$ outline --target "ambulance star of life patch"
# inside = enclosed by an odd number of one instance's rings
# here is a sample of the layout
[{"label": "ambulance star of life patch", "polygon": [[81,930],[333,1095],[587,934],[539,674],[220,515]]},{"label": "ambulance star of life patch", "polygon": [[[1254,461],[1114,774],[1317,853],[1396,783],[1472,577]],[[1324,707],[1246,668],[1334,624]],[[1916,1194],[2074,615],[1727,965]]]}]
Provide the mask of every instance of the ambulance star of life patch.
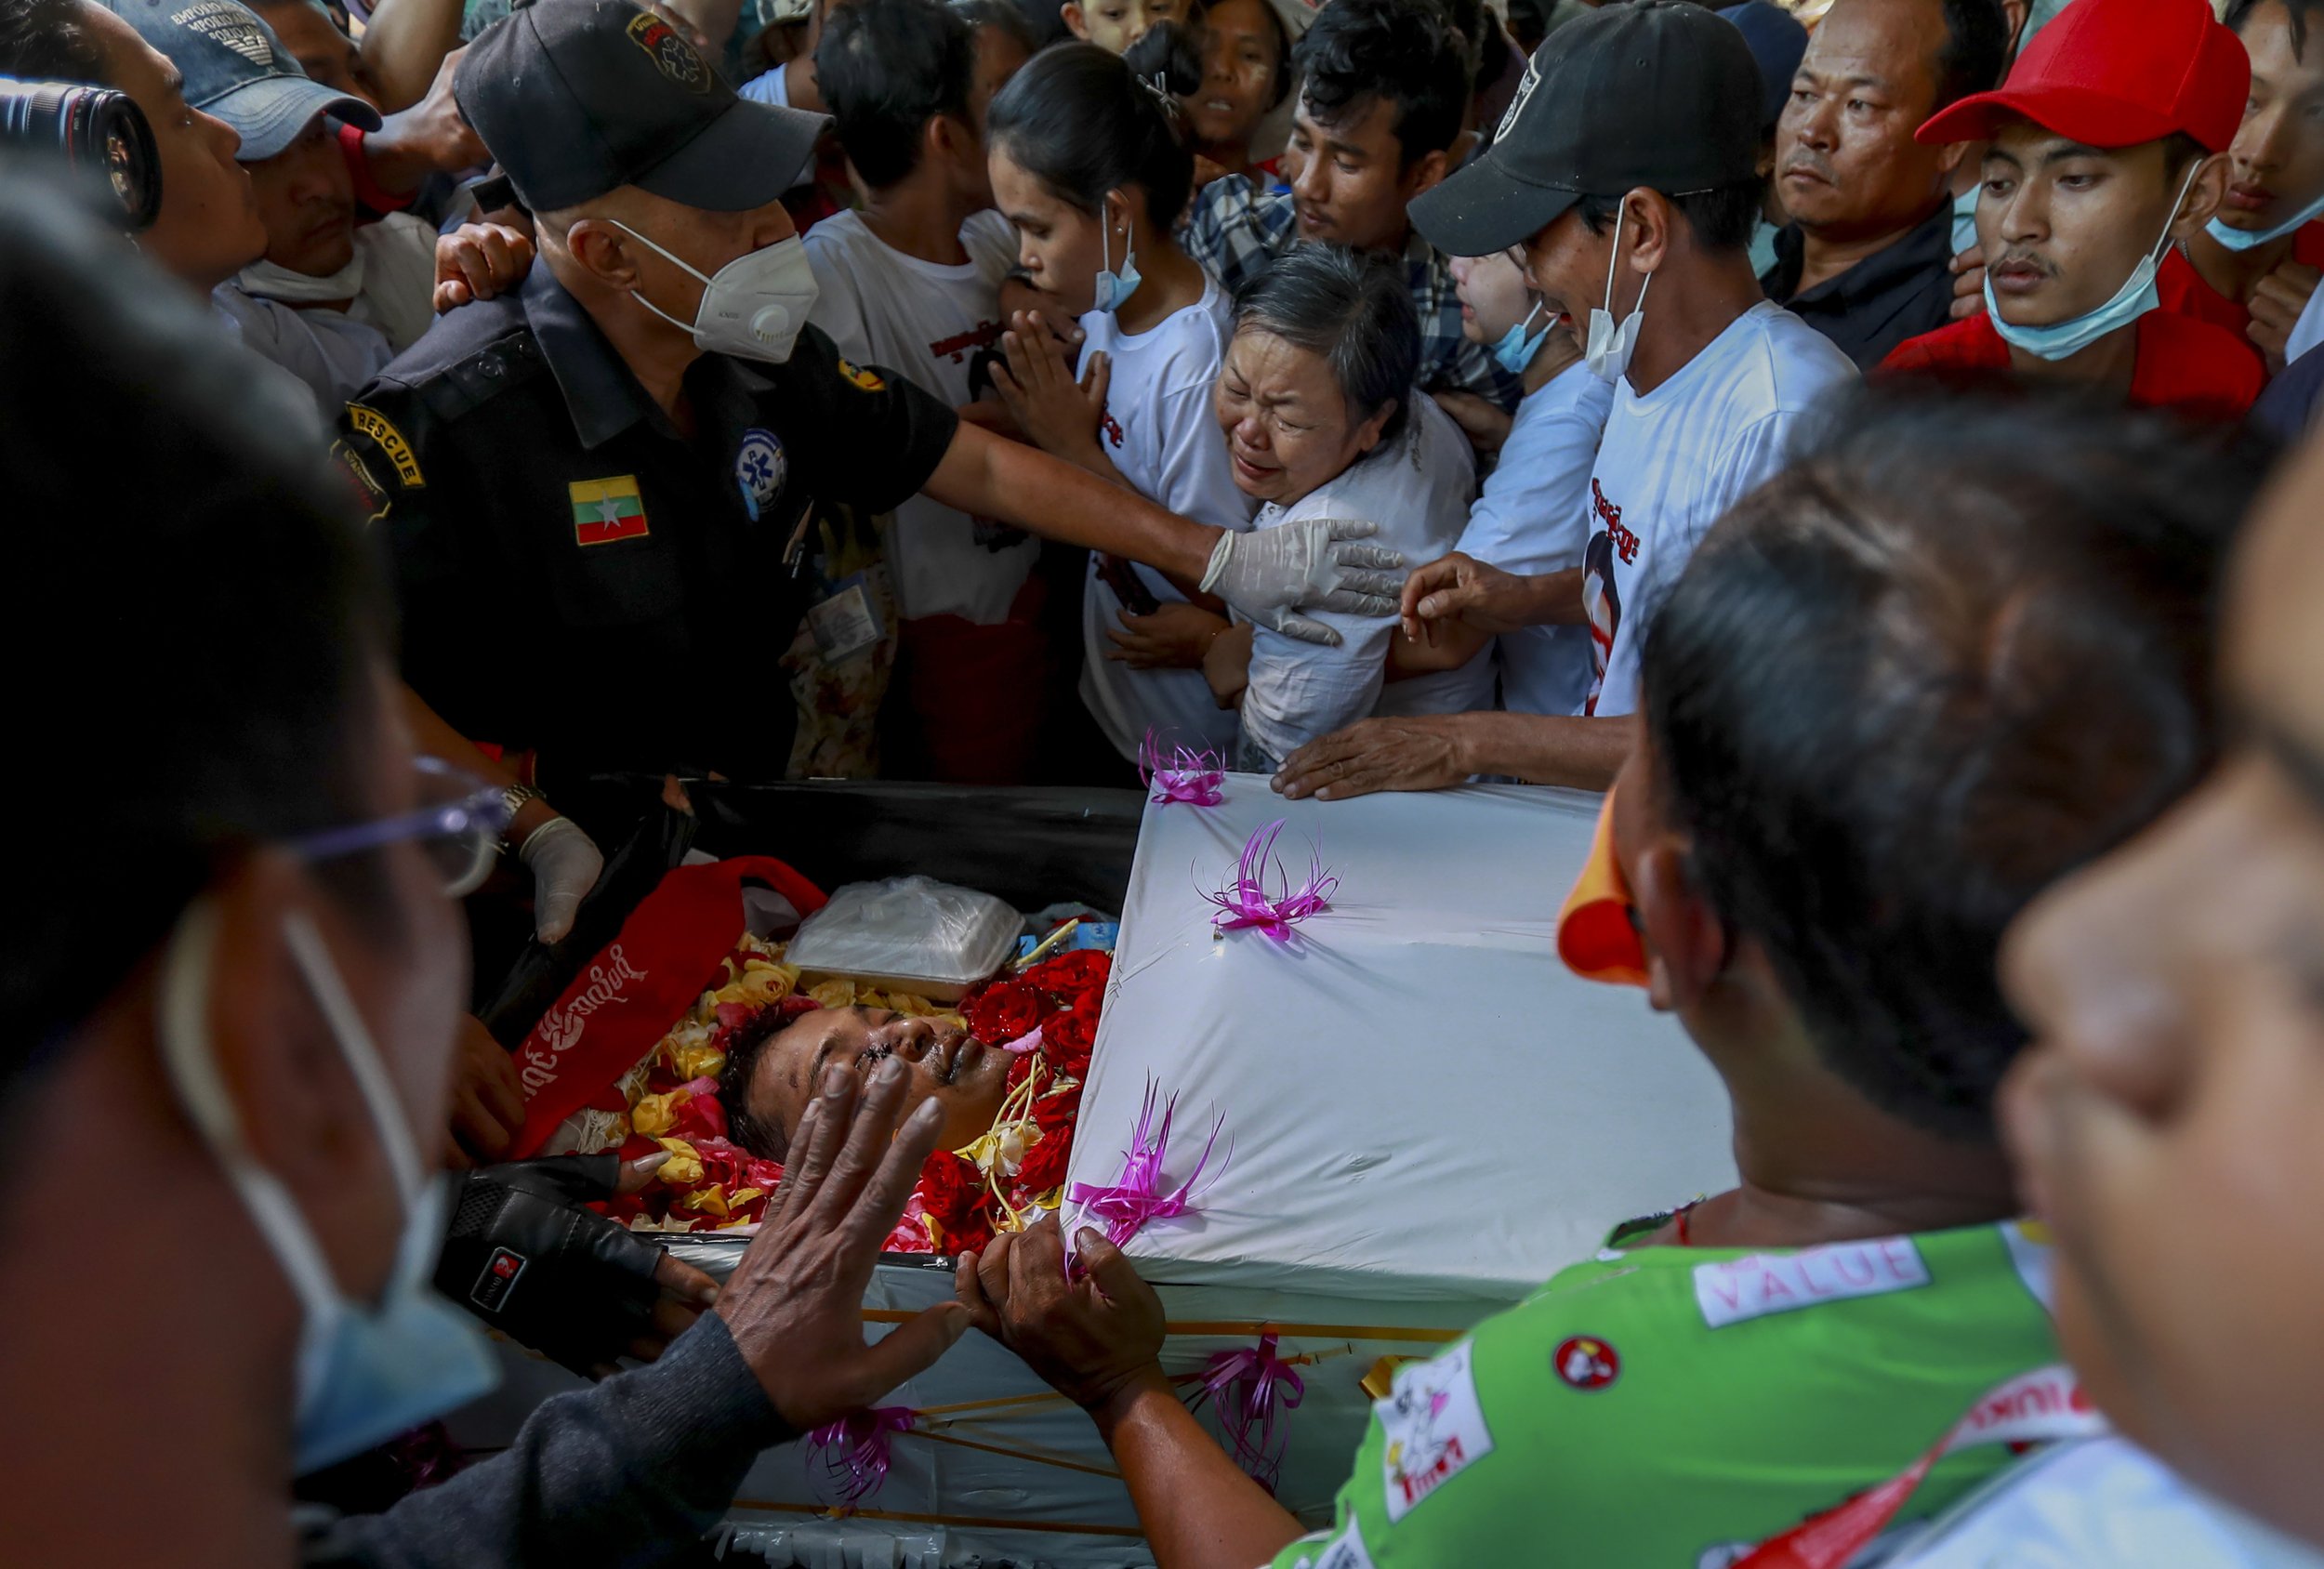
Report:
[{"label": "ambulance star of life patch", "polygon": [[588,547],[648,536],[650,530],[637,478],[626,475],[568,483],[576,544]]}]

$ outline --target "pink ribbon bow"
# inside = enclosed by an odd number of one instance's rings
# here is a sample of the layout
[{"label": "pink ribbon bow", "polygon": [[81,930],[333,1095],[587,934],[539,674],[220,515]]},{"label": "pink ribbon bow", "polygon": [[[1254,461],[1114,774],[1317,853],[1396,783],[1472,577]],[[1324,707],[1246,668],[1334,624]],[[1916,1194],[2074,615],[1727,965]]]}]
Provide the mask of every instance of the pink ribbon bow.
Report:
[{"label": "pink ribbon bow", "polygon": [[913,1431],[919,1417],[910,1407],[888,1406],[855,1413],[816,1429],[806,1435],[806,1460],[816,1493],[827,1502],[852,1506],[877,1492],[883,1484],[892,1464],[892,1447],[895,1436]]},{"label": "pink ribbon bow", "polygon": [[1154,731],[1150,729],[1140,746],[1139,762],[1142,779],[1157,792],[1150,798],[1155,804],[1181,803],[1210,808],[1221,804],[1225,772],[1223,756],[1210,751],[1195,751],[1181,745],[1166,756]]},{"label": "pink ribbon bow", "polygon": [[1275,1490],[1287,1441],[1287,1416],[1279,1429],[1278,1416],[1299,1406],[1304,1395],[1304,1381],[1289,1364],[1276,1354],[1278,1336],[1272,1330],[1263,1333],[1256,1347],[1216,1353],[1208,1360],[1200,1378],[1201,1389],[1216,1403],[1221,1428],[1239,1466],[1272,1494]]},{"label": "pink ribbon bow", "polygon": [[[1288,943],[1294,925],[1328,907],[1339,879],[1325,873],[1312,852],[1310,877],[1295,891],[1273,850],[1286,822],[1277,820],[1255,831],[1245,845],[1234,882],[1224,890],[1204,895],[1221,913],[1213,918],[1214,930],[1256,928],[1276,943]],[[1278,891],[1270,895],[1265,887],[1270,864]]]},{"label": "pink ribbon bow", "polygon": [[1143,1105],[1119,1178],[1111,1185],[1073,1184],[1065,1196],[1074,1208],[1073,1220],[1063,1228],[1069,1253],[1082,1225],[1091,1220],[1103,1221],[1104,1234],[1116,1248],[1124,1245],[1151,1220],[1181,1217],[1194,1212],[1195,1185],[1208,1164],[1223,1126],[1223,1115],[1216,1122],[1195,1167],[1177,1188],[1165,1193],[1162,1169],[1170,1136],[1176,1095],[1164,1106],[1158,1129],[1154,1126],[1158,1088],[1149,1079]]}]

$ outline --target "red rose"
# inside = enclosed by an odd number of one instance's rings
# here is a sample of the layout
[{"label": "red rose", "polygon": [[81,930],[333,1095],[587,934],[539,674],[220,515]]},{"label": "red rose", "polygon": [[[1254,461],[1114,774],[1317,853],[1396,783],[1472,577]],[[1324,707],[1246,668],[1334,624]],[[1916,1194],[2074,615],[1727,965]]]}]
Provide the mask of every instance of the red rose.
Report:
[{"label": "red rose", "polygon": [[981,1209],[970,1212],[956,1221],[938,1221],[944,1251],[955,1255],[972,1250],[982,1250],[994,1241],[995,1232],[988,1215]]},{"label": "red rose", "polygon": [[796,993],[783,998],[778,1005],[784,1022],[787,1024],[811,1012],[818,1010],[824,1006],[813,997]]},{"label": "red rose", "polygon": [[1017,1185],[1023,1194],[1037,1196],[1048,1193],[1064,1181],[1071,1150],[1070,1127],[1052,1129],[1045,1127],[1040,1138],[1026,1154],[1020,1167],[1016,1179]]},{"label": "red rose", "polygon": [[1035,991],[1017,982],[1002,982],[990,986],[965,1006],[965,1013],[971,1034],[989,1046],[1002,1046],[1017,1040],[1042,1023],[1049,1009],[1046,1001]]},{"label": "red rose", "polygon": [[1103,951],[1088,950],[1062,954],[1037,966],[1021,978],[1022,983],[1057,996],[1062,1002],[1074,1002],[1086,994],[1102,992],[1110,974],[1111,955]]},{"label": "red rose", "polygon": [[1044,1023],[1043,1050],[1058,1072],[1080,1078],[1087,1074],[1102,1006],[1102,994],[1094,991],[1084,994],[1068,1011],[1054,1014]]},{"label": "red rose", "polygon": [[1077,1084],[1061,1091],[1042,1096],[1033,1103],[1030,1114],[1045,1137],[1053,1132],[1063,1131],[1068,1137],[1076,1122],[1081,1100],[1081,1088]]},{"label": "red rose", "polygon": [[979,1207],[986,1196],[985,1178],[974,1162],[948,1152],[939,1152],[924,1166],[918,1190],[927,1211],[950,1234],[956,1223]]}]

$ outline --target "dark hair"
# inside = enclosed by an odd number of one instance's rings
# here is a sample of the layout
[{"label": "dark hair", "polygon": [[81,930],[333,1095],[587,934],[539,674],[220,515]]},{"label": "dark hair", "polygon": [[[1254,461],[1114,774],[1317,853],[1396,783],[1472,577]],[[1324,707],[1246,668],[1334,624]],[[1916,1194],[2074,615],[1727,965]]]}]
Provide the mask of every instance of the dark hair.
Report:
[{"label": "dark hair", "polygon": [[951,115],[967,124],[975,61],[973,32],[969,24],[938,0],[852,0],[836,8],[826,21],[814,58],[817,84],[830,109],[841,146],[862,179],[874,190],[891,187],[910,174],[919,163],[924,127],[937,115]]},{"label": "dark hair", "polygon": [[2000,83],[2007,59],[2010,39],[2009,21],[1998,0],[1941,0],[1948,37],[1935,60],[1937,92],[1932,113],[1964,98],[1994,88]]},{"label": "dark hair", "polygon": [[1428,154],[1448,149],[1458,136],[1471,95],[1470,66],[1461,39],[1436,5],[1400,0],[1332,0],[1317,15],[1295,50],[1294,63],[1302,80],[1301,101],[1314,118],[1328,124],[1377,99],[1393,104],[1403,170]]},{"label": "dark hair", "polygon": [[[1098,213],[1108,192],[1130,185],[1143,191],[1151,222],[1170,225],[1185,205],[1193,185],[1193,154],[1185,139],[1177,95],[1193,91],[1200,78],[1181,33],[1176,50],[1159,46],[1143,77],[1127,60],[1091,44],[1074,42],[1046,48],[1017,73],[995,99],[987,113],[986,143],[1035,176],[1056,196],[1085,212]],[[1155,91],[1149,77],[1157,69],[1167,77],[1163,90]]]},{"label": "dark hair", "polygon": [[1056,0],[1017,0],[1019,8],[1037,42],[1037,49],[1072,39],[1071,30],[1063,19],[1061,4]]},{"label": "dark hair", "polygon": [[[1698,247],[1712,253],[1729,253],[1747,249],[1763,208],[1764,181],[1756,178],[1669,198],[1675,209],[1686,222]],[[1575,204],[1582,222],[1592,235],[1604,234],[1612,228],[1622,195],[1584,194]]]},{"label": "dark hair", "polygon": [[[2309,20],[2324,11],[2324,0],[2279,0],[2287,13],[2295,58],[2304,57]],[[2250,19],[2266,0],[2229,0],[2222,18],[2225,26],[2239,34]]]},{"label": "dark hair", "polygon": [[2163,418],[2028,398],[2003,402],[1894,390],[1858,395],[1785,472],[1743,500],[1707,534],[1648,629],[1642,654],[1642,702],[1665,817],[1688,841],[1688,877],[1733,930],[1756,939],[1829,1068],[1889,1113],[1952,1138],[1989,1141],[1995,1085],[2026,1037],[1999,991],[1994,961],[2005,927],[2038,892],[2137,832],[2193,784],[2212,756],[2209,604],[2228,538],[2262,468]]},{"label": "dark hair", "polygon": [[[313,406],[225,341],[206,310],[84,213],[33,158],[0,160],[0,363],[18,368],[0,393],[0,459],[27,518],[0,582],[0,653],[27,677],[11,698],[12,719],[25,737],[84,734],[95,715],[135,712],[133,756],[76,771],[60,798],[29,768],[19,769],[5,925],[0,925],[0,1107],[21,1099],[28,1076],[168,933],[187,904],[242,848],[357,820],[378,762],[361,745],[376,715],[373,677],[388,644],[386,595],[344,483],[333,478],[313,441]],[[355,895],[376,888],[353,857],[319,867],[358,918],[370,912]],[[61,455],[92,452],[99,417],[104,449],[135,462],[66,462]]]},{"label": "dark hair", "polygon": [[103,44],[86,23],[85,7],[93,0],[0,0],[0,73],[23,79],[106,84],[108,72]]},{"label": "dark hair", "polygon": [[1547,17],[1555,0],[1507,0],[1506,10],[1507,27],[1517,47],[1529,58],[1548,36]]},{"label": "dark hair", "polygon": [[1026,20],[1024,13],[1009,0],[947,0],[948,8],[967,24],[973,33],[988,27],[997,31],[1018,45],[1029,57],[1042,46],[1042,42]]},{"label": "dark hair", "polygon": [[778,1124],[759,1114],[751,1103],[749,1090],[759,1064],[773,1038],[798,1021],[778,1008],[766,1009],[735,1030],[728,1042],[725,1060],[718,1077],[718,1097],[726,1115],[731,1141],[761,1159],[782,1162],[788,1158],[788,1135]]},{"label": "dark hair", "polygon": [[1261,330],[1324,359],[1355,419],[1361,423],[1393,402],[1396,410],[1382,429],[1384,438],[1398,434],[1408,413],[1419,361],[1419,324],[1401,264],[1387,257],[1331,244],[1313,243],[1292,247],[1237,291],[1235,302],[1235,330]]}]

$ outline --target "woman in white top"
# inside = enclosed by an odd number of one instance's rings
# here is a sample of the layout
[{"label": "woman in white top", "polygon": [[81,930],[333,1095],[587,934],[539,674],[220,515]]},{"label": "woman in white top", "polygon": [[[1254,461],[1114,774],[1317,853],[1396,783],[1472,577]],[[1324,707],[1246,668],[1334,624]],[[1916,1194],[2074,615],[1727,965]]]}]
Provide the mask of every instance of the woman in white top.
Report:
[{"label": "woman in white top", "polygon": [[[1178,514],[1231,530],[1248,527],[1253,504],[1234,483],[1210,409],[1230,321],[1226,297],[1178,246],[1170,228],[1189,194],[1194,166],[1175,99],[1156,86],[1192,87],[1196,65],[1183,37],[1168,29],[1123,59],[1088,44],[1058,45],[1034,59],[993,101],[985,131],[995,201],[1018,232],[1021,269],[1052,312],[1037,324],[1080,316],[1083,376],[1076,382],[1055,336],[1027,318],[1003,338],[1008,365],[994,377],[1023,433],[1051,453],[1126,485]],[[1220,713],[1199,671],[1204,653],[1229,626],[1221,603],[1145,567],[1093,558],[1085,595],[1082,698],[1115,749],[1133,761],[1149,732],[1167,744],[1224,748],[1235,734],[1233,716]]]},{"label": "woman in white top", "polygon": [[[1242,290],[1216,404],[1235,485],[1262,505],[1255,526],[1262,530],[1311,517],[1360,517],[1378,521],[1380,539],[1423,560],[1460,538],[1475,488],[1471,444],[1448,415],[1413,386],[1419,357],[1419,325],[1400,268],[1387,257],[1320,244],[1296,247]],[[1264,627],[1241,627],[1215,652],[1208,668],[1221,701],[1240,703],[1239,770],[1272,773],[1297,746],[1368,716],[1455,713],[1493,706],[1493,671],[1489,652],[1481,650],[1460,666],[1383,685],[1393,626],[1326,614],[1342,639],[1336,647],[1305,643]],[[1248,638],[1248,668],[1235,669],[1244,639]]]}]

